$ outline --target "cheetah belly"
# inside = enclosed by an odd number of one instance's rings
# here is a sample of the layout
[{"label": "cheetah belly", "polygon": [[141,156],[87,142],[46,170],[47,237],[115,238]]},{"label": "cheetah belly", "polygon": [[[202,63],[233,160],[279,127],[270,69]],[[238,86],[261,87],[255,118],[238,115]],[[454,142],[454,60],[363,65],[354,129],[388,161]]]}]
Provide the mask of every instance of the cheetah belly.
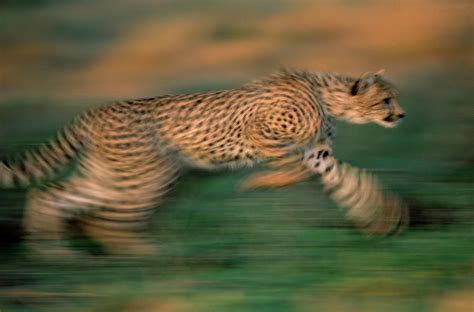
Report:
[{"label": "cheetah belly", "polygon": [[231,169],[251,166],[259,160],[258,154],[249,150],[238,148],[230,148],[230,152],[225,152],[218,148],[208,149],[202,149],[198,147],[196,148],[183,148],[180,153],[181,159],[191,167],[201,169],[216,169],[231,168]]}]

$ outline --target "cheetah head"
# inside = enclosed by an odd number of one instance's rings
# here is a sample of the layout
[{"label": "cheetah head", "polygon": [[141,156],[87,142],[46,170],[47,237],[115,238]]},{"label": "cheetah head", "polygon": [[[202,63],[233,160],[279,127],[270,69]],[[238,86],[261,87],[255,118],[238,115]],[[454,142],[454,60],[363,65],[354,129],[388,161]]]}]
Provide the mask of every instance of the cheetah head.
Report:
[{"label": "cheetah head", "polygon": [[384,71],[381,70],[376,73],[366,73],[356,80],[351,90],[351,95],[358,108],[359,113],[355,122],[360,123],[366,123],[373,122],[387,128],[391,128],[397,126],[405,115],[405,113],[396,100],[396,96],[397,92],[394,86],[384,78]]}]

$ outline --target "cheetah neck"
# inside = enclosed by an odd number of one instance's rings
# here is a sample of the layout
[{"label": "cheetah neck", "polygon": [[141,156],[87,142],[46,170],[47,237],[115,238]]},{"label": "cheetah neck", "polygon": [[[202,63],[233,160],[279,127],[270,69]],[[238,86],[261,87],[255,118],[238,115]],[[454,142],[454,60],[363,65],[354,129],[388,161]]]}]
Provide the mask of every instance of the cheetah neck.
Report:
[{"label": "cheetah neck", "polygon": [[358,114],[355,109],[356,105],[354,96],[351,94],[352,88],[357,79],[347,76],[331,73],[315,73],[313,76],[313,80],[317,93],[320,95],[321,103],[327,114],[335,118],[351,122],[357,122],[354,117]]}]

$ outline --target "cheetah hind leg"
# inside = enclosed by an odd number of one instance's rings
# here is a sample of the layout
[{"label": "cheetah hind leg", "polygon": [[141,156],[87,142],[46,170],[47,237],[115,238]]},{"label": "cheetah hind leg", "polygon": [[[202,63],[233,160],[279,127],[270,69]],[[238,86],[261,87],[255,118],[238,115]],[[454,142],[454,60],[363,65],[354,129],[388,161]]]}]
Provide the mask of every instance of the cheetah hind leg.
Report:
[{"label": "cheetah hind leg", "polygon": [[[95,218],[101,211],[96,204],[92,204],[86,195],[80,195],[74,192],[74,183],[65,183],[50,185],[44,188],[32,190],[28,196],[23,225],[26,236],[26,246],[31,255],[37,258],[50,261],[84,259],[89,250],[83,250],[78,248],[68,240],[70,232],[70,221],[76,221],[81,231],[93,241],[99,244],[101,248],[107,255],[126,256],[147,256],[155,253],[154,245],[140,232],[134,232],[120,227],[120,223],[117,223],[119,229],[111,230],[105,229],[104,222]],[[97,222],[99,226],[93,225],[83,221],[90,219]],[[125,213],[124,217],[130,217]]]},{"label": "cheetah hind leg", "polygon": [[113,256],[132,258],[139,258],[152,256],[157,254],[157,246],[154,242],[148,229],[155,209],[159,206],[178,178],[180,171],[180,166],[165,159],[153,161],[153,167],[146,175],[142,175],[140,186],[123,191],[112,186],[107,186],[99,192],[107,195],[107,201],[98,209],[89,214],[84,214],[80,220],[81,228],[94,240],[100,244],[108,255]]},{"label": "cheetah hind leg", "polygon": [[[31,192],[27,202],[24,223],[24,227],[27,234],[27,244],[36,254],[56,256],[70,256],[85,255],[79,249],[69,248],[66,239],[69,228],[69,220],[78,221],[84,233],[100,244],[106,252],[119,255],[148,255],[154,253],[154,245],[149,242],[144,233],[149,222],[151,213],[158,203],[171,188],[171,186],[178,177],[180,167],[174,163],[167,160],[153,162],[153,168],[146,174],[142,176],[143,182],[138,187],[129,189],[125,192],[108,183],[99,183],[88,175],[70,177],[67,181],[47,185]],[[115,209],[107,210],[111,205]],[[123,180],[126,184],[129,180]]]},{"label": "cheetah hind leg", "polygon": [[57,260],[75,259],[82,253],[71,248],[65,238],[70,222],[76,213],[73,203],[61,198],[62,185],[58,184],[41,188],[32,189],[28,194],[23,221],[23,226],[25,234],[26,246],[30,254],[37,258]]},{"label": "cheetah hind leg", "polygon": [[81,227],[90,237],[100,244],[108,256],[126,258],[140,258],[152,256],[157,254],[157,250],[156,246],[148,236],[143,232],[137,232],[117,229],[115,230],[105,229],[105,228],[84,223]]}]

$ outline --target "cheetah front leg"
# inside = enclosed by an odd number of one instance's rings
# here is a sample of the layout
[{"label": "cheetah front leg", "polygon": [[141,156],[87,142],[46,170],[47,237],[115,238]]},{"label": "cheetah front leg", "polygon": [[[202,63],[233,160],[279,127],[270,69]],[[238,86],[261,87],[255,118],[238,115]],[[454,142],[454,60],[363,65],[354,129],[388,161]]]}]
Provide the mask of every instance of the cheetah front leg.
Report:
[{"label": "cheetah front leg", "polygon": [[324,134],[324,139],[319,140],[313,147],[309,148],[305,151],[301,151],[281,157],[273,159],[268,163],[268,167],[273,169],[256,173],[245,179],[240,185],[240,190],[246,190],[258,188],[272,188],[283,187],[303,181],[311,177],[316,173],[319,175],[330,168],[335,161],[334,157],[327,157],[332,155],[332,149],[330,145],[331,137]]},{"label": "cheetah front leg", "polygon": [[300,182],[312,176],[312,172],[303,164],[303,154],[299,153],[280,158],[273,159],[268,164],[268,166],[273,169],[256,173],[246,178],[240,185],[240,190],[247,190],[259,188],[273,188],[282,187]]},{"label": "cheetah front leg", "polygon": [[258,188],[273,188],[282,187],[300,182],[309,178],[315,174],[320,175],[330,170],[337,161],[332,156],[332,150],[329,144],[329,141],[323,140],[313,146],[305,151],[273,159],[268,163],[268,167],[272,168],[271,170],[255,173],[240,183],[240,190],[246,190]]},{"label": "cheetah front leg", "polygon": [[322,140],[301,154],[272,161],[270,165],[279,168],[275,170],[256,174],[245,180],[240,187],[244,189],[262,187],[278,187],[298,182],[315,174],[319,176],[324,189],[339,207],[344,209],[348,219],[364,232],[370,234],[384,235],[393,232],[399,231],[407,226],[409,217],[407,207],[395,194],[385,191],[374,175],[364,170],[349,165],[349,164],[337,161],[333,154],[329,140]]},{"label": "cheetah front leg", "polygon": [[[256,173],[245,179],[240,185],[240,190],[245,190],[265,187],[270,188],[282,187],[303,181],[322,170],[326,170],[326,166],[330,166],[330,160],[326,157],[333,152],[330,145],[335,135],[335,130],[331,118],[325,116],[319,124],[307,124],[308,128],[304,127],[300,129],[287,132],[280,134],[279,140],[288,139],[291,143],[287,144],[287,148],[280,148],[276,154],[271,156],[280,155],[271,160],[268,164],[271,170]],[[272,111],[269,118],[280,117],[276,120],[281,120],[280,129],[290,130],[285,121],[286,116],[291,113],[286,106],[282,113],[278,109],[278,105],[274,105],[276,111]],[[266,127],[270,129],[276,125],[272,122],[258,122],[257,125],[261,128]],[[312,162],[307,159],[316,150],[315,159],[324,158],[325,162],[318,161]],[[307,145],[311,148],[306,148],[306,152],[300,148]],[[307,134],[312,133],[317,133],[316,137]],[[272,141],[272,145],[280,146]],[[300,115],[299,119],[304,118]]]},{"label": "cheetah front leg", "polygon": [[308,170],[320,175],[324,189],[336,203],[339,206],[344,209],[348,218],[365,233],[372,234],[383,235],[402,230],[408,225],[409,219],[409,212],[407,207],[402,200],[392,193],[385,191],[374,175],[367,171],[351,166],[347,163],[339,162],[334,158],[331,148],[327,142],[320,142],[313,148],[305,152],[304,158],[304,162]]},{"label": "cheetah front leg", "polygon": [[315,174],[321,175],[332,168],[336,161],[332,155],[332,151],[329,138],[325,138],[317,143],[312,147],[303,152],[288,155],[271,160],[267,165],[273,169],[256,173],[245,179],[240,185],[240,190],[246,190],[258,188],[272,188],[281,187],[297,183],[307,179]]},{"label": "cheetah front leg", "polygon": [[326,173],[330,172],[337,162],[333,155],[332,149],[328,141],[323,140],[319,142],[313,147],[309,149],[304,152],[303,163],[306,168],[310,171],[319,175],[323,175]]}]

